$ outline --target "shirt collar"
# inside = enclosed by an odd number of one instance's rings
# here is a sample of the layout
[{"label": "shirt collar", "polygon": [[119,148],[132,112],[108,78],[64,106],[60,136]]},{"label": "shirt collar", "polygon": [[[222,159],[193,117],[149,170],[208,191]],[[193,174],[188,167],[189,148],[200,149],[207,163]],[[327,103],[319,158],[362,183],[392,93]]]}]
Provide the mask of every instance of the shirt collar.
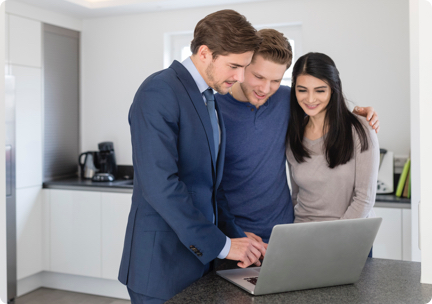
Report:
[{"label": "shirt collar", "polygon": [[196,83],[200,93],[202,93],[209,88],[208,84],[205,81],[195,66],[190,57],[187,57],[182,63],[182,65],[186,68],[193,78]]}]

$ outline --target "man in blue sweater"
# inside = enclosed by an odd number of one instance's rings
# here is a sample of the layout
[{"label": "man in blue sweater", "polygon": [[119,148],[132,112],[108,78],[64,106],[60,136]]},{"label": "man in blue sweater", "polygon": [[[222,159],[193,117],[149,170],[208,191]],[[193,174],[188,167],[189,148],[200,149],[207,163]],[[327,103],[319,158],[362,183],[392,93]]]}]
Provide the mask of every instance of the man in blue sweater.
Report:
[{"label": "man in blue sweater", "polygon": [[[226,149],[224,171],[221,186],[218,192],[218,201],[226,199],[231,212],[235,217],[236,224],[241,227],[250,238],[267,243],[274,225],[292,223],[294,219],[294,213],[290,193],[287,182],[286,167],[285,145],[286,135],[290,113],[290,87],[280,85],[285,71],[290,67],[292,59],[292,51],[289,42],[280,32],[270,29],[264,29],[257,33],[264,39],[259,48],[254,54],[251,64],[245,69],[244,82],[234,84],[227,95],[216,94],[216,98],[226,126]],[[378,119],[372,108],[363,108],[354,113],[366,116],[376,130],[380,127]]]}]

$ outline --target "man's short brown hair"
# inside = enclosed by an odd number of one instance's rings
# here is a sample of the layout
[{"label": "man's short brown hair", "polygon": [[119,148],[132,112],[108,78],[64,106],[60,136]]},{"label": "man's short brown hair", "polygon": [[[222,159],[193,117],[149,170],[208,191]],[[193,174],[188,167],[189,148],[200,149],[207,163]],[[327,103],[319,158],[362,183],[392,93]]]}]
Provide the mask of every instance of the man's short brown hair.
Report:
[{"label": "man's short brown hair", "polygon": [[193,54],[197,53],[200,46],[205,45],[209,48],[212,53],[212,58],[216,59],[217,56],[221,55],[225,56],[231,53],[240,54],[251,51],[253,52],[257,50],[262,40],[257,34],[256,29],[248,22],[244,16],[233,10],[221,10],[205,16],[206,17],[199,21],[195,28],[194,34],[194,38],[191,43],[191,50]]},{"label": "man's short brown hair", "polygon": [[258,54],[266,60],[279,64],[283,64],[287,66],[287,70],[289,68],[292,62],[292,49],[290,44],[287,38],[283,34],[276,30],[272,29],[263,29],[258,31],[258,35],[263,39],[261,44],[257,51],[255,51],[252,63]]}]

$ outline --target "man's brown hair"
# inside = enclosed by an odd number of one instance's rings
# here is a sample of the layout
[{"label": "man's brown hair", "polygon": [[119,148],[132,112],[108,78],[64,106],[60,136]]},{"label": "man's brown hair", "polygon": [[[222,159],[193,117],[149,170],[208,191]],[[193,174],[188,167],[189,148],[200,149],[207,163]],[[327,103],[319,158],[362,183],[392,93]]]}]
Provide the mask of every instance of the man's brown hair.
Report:
[{"label": "man's brown hair", "polygon": [[221,10],[205,16],[206,17],[199,21],[194,30],[194,38],[191,43],[191,50],[193,54],[197,53],[200,46],[205,45],[209,48],[212,53],[212,58],[215,59],[220,55],[224,56],[230,54],[230,53],[239,54],[257,50],[261,42],[262,38],[259,37],[255,28],[248,22],[244,16],[233,10]]},{"label": "man's brown hair", "polygon": [[258,54],[266,60],[268,60],[278,64],[283,64],[287,66],[287,70],[289,68],[292,62],[292,49],[290,44],[287,38],[283,34],[276,30],[272,29],[263,29],[258,31],[258,35],[263,39],[261,44],[257,51],[255,51],[252,63]]}]

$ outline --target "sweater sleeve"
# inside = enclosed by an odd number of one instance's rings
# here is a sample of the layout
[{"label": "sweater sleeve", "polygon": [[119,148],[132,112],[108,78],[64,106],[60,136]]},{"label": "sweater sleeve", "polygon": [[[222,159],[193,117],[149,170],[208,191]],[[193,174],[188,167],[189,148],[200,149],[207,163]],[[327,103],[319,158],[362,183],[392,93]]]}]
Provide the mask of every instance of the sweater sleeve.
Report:
[{"label": "sweater sleeve", "polygon": [[374,130],[369,126],[364,118],[358,119],[361,121],[365,129],[368,140],[368,150],[361,152],[361,144],[357,132],[354,131],[355,149],[355,179],[353,195],[351,202],[341,219],[366,218],[371,212],[375,202],[376,195],[379,164],[380,159],[379,154],[379,145],[377,136]]},{"label": "sweater sleeve", "polygon": [[291,196],[293,205],[294,207],[297,203],[297,196],[299,191],[299,187],[298,186],[295,182],[292,173],[292,168],[290,163],[288,161],[289,173],[290,180],[291,186],[291,192],[292,190]]}]

